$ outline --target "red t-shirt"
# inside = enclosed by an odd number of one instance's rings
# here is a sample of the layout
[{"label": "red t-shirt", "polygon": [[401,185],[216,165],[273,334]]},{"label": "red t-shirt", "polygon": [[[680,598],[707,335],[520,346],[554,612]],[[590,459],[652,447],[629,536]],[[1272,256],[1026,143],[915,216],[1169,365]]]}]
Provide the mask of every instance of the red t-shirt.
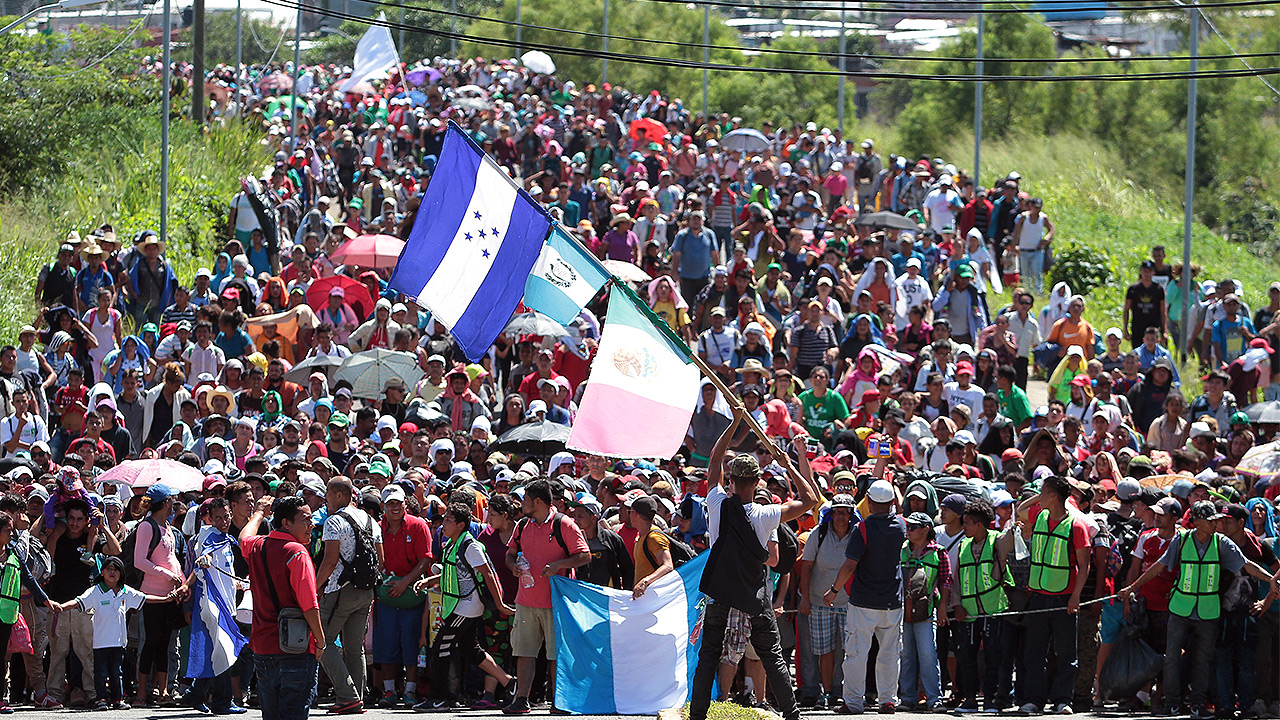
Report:
[{"label": "red t-shirt", "polygon": [[385,518],[381,521],[384,553],[384,565],[387,571],[398,577],[405,577],[423,557],[435,558],[430,530],[427,522],[418,517],[406,514],[398,531],[393,532],[388,529],[388,524]]},{"label": "red t-shirt", "polygon": [[567,515],[559,514],[550,516],[547,523],[539,524],[531,518],[513,533],[508,546],[523,553],[530,565],[530,571],[534,579],[534,586],[527,588],[521,586],[517,592],[516,603],[527,607],[552,608],[549,579],[542,577],[542,570],[552,562],[569,557],[552,534],[553,523],[550,518],[556,518],[560,525],[560,533],[566,547],[574,554],[589,552],[589,548],[580,529]]},{"label": "red t-shirt", "polygon": [[[541,399],[541,394],[537,383],[544,378],[535,371],[524,377],[518,390],[519,394],[526,398],[527,402],[531,402],[535,400]],[[547,379],[553,380],[561,376],[553,369]]]},{"label": "red t-shirt", "polygon": [[[1149,610],[1167,611],[1170,594],[1176,579],[1176,573],[1165,570],[1139,588],[1137,594],[1145,599]],[[1144,531],[1139,537],[1135,554],[1136,558],[1140,553],[1141,571],[1144,572],[1159,561],[1163,556],[1171,539],[1161,538],[1155,528]]]},{"label": "red t-shirt", "polygon": [[[306,548],[290,535],[281,531],[272,531],[269,535],[249,537],[240,541],[241,551],[248,565],[253,604],[253,614],[249,646],[255,654],[280,655],[278,620],[278,608],[274,605],[269,587],[273,587],[284,607],[299,607],[303,612],[318,608],[315,569]],[[309,652],[315,652],[314,636],[309,647]],[[273,540],[268,546],[265,540]]]},{"label": "red t-shirt", "polygon": [[83,430],[84,411],[72,407],[75,402],[79,402],[87,406],[88,394],[88,388],[82,384],[74,389],[69,386],[62,386],[55,392],[54,405],[61,417],[60,423],[63,428],[78,434]]},{"label": "red t-shirt", "polygon": [[[1076,518],[1069,508],[1066,514],[1057,524],[1049,522],[1048,528],[1051,533],[1063,522],[1072,522],[1068,552],[1070,566],[1068,583],[1066,589],[1055,593],[1033,590],[1031,591],[1049,595],[1070,595],[1074,589],[1079,569],[1076,554],[1079,549],[1090,549],[1090,544],[1087,526],[1081,521]],[[1031,516],[1038,518],[1038,514]]]}]

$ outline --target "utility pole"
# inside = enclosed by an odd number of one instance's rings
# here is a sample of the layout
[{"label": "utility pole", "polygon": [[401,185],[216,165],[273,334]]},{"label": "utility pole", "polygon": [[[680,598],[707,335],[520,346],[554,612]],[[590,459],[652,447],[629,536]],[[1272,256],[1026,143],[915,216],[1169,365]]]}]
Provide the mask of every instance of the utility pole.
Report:
[{"label": "utility pole", "polygon": [[405,41],[405,33],[406,17],[405,0],[400,0],[400,21],[398,49],[400,53],[404,53]]},{"label": "utility pole", "polygon": [[[975,134],[974,157],[974,165],[972,177],[975,188],[980,186],[981,154],[981,149],[983,125],[983,80],[978,80],[975,84],[975,95],[974,130]],[[984,49],[985,13],[980,11],[978,15],[975,75],[984,75]]]},{"label": "utility pole", "polygon": [[601,86],[608,82],[608,59],[607,55],[609,50],[609,0],[603,0],[602,33],[602,51],[604,55],[602,59],[602,65]]},{"label": "utility pole", "polygon": [[169,161],[170,157],[169,148],[171,74],[171,57],[170,53],[171,39],[171,9],[170,0],[163,0],[163,19],[162,24],[163,46],[162,93],[160,204],[160,240],[167,243],[168,209]]},{"label": "utility pole", "polygon": [[522,38],[522,4],[521,0],[517,0],[516,5],[515,48],[515,57],[519,58],[523,55]]},{"label": "utility pole", "polygon": [[839,42],[839,68],[840,74],[838,82],[838,128],[841,134],[841,138],[844,139],[844,125],[846,105],[846,6],[845,0],[841,0]]},{"label": "utility pole", "polygon": [[205,37],[205,0],[193,0],[192,50],[193,54],[192,84],[192,120],[198,128],[203,126],[207,104],[204,79],[205,75],[204,65]]},{"label": "utility pole", "polygon": [[450,28],[451,37],[450,42],[450,55],[452,59],[457,59],[457,31],[456,27],[457,21],[457,4],[456,0],[450,0],[450,9],[451,13]]},{"label": "utility pole", "polygon": [[303,18],[303,1],[299,0],[298,5],[295,26],[295,40],[290,111],[290,136],[292,143],[292,149],[297,149],[300,145],[297,135],[297,121],[299,100],[299,94],[298,90],[300,70],[300,45],[301,29]]},{"label": "utility pole", "polygon": [[240,75],[242,60],[242,5],[241,0],[237,0],[236,13],[236,33],[235,56],[235,86],[237,107],[239,107],[240,95]]},{"label": "utility pole", "polygon": [[1189,357],[1191,347],[1192,331],[1189,321],[1189,309],[1192,292],[1191,288],[1192,276],[1191,268],[1192,238],[1197,106],[1197,79],[1195,75],[1198,69],[1198,45],[1200,10],[1194,2],[1190,6],[1190,76],[1188,85],[1186,132],[1186,151],[1184,185],[1184,224],[1182,289],[1183,357]]},{"label": "utility pole", "polygon": [[703,44],[704,48],[703,57],[704,66],[703,70],[702,89],[702,98],[703,114],[704,120],[709,120],[708,110],[709,106],[708,101],[709,75],[710,45],[709,19],[710,9],[710,5],[704,5],[704,15]]}]

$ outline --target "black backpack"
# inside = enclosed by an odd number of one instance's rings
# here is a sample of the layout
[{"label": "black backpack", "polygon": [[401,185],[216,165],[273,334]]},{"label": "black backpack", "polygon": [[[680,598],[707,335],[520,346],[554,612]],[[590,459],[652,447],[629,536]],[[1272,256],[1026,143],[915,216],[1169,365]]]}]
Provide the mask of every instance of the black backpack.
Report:
[{"label": "black backpack", "polygon": [[[569,520],[568,516],[553,510],[549,521],[552,525],[551,531],[551,535],[564,552],[567,557],[571,557],[575,554],[570,551],[564,539],[561,522]],[[522,547],[521,543],[524,530],[530,520],[526,517],[517,524],[515,535],[515,540],[517,552],[522,552]]]},{"label": "black backpack", "polygon": [[121,576],[124,584],[135,589],[139,589],[143,581],[144,573],[134,565],[138,527],[144,522],[152,525],[153,534],[145,557],[149,560],[161,541],[161,530],[159,524],[149,516],[139,522],[128,534],[121,546],[121,558],[124,563],[124,570]]},{"label": "black backpack", "polygon": [[781,575],[785,575],[791,572],[800,554],[800,546],[798,536],[794,530],[787,523],[781,523],[778,529],[779,558],[777,564],[773,566],[773,571]]},{"label": "black backpack", "polygon": [[352,529],[355,539],[355,545],[351,562],[344,561],[343,569],[338,578],[339,585],[349,582],[356,589],[374,589],[379,583],[376,550],[372,530],[372,519],[368,529],[360,528],[351,516],[344,511],[337,513]]},{"label": "black backpack", "polygon": [[[672,557],[674,567],[679,567],[695,557],[696,553],[691,546],[684,542],[674,538],[669,535],[665,535],[669,544],[669,551]],[[650,564],[656,568],[659,564],[657,560],[648,549],[646,536],[643,540],[639,540],[641,548]]]}]

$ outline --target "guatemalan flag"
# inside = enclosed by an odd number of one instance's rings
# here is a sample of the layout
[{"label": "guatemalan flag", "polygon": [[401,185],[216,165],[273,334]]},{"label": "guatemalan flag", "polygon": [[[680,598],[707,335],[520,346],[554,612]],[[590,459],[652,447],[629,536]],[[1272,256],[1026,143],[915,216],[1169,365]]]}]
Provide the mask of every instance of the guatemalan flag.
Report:
[{"label": "guatemalan flag", "polygon": [[210,567],[202,568],[197,565],[198,581],[195,585],[190,631],[188,666],[186,676],[190,678],[212,678],[225,672],[234,664],[247,640],[240,631],[235,619],[236,591],[233,578],[233,551],[234,541],[231,536],[206,524],[196,537],[197,557],[210,556]]},{"label": "guatemalan flag", "polygon": [[450,122],[436,169],[421,202],[412,230],[389,283],[391,288],[408,295],[431,311],[433,318],[447,326],[467,357],[474,361],[483,356],[506,325],[524,293],[526,279],[537,260],[551,227],[551,217],[455,124]]},{"label": "guatemalan flag", "polygon": [[525,284],[524,304],[550,317],[561,325],[569,325],[611,276],[598,261],[557,223],[542,249],[541,253]]},{"label": "guatemalan flag", "polygon": [[690,359],[687,346],[659,324],[664,323],[628,291],[615,284],[611,288],[607,314],[598,349],[567,444],[569,448],[606,456],[628,458],[668,458],[673,456],[684,441],[700,390],[700,372]]},{"label": "guatemalan flag", "polygon": [[650,714],[687,703],[698,658],[705,598],[698,589],[708,555],[704,552],[657,581],[638,599],[633,600],[631,591],[616,590],[558,576],[551,577],[554,626],[557,634],[556,706],[582,715]]}]

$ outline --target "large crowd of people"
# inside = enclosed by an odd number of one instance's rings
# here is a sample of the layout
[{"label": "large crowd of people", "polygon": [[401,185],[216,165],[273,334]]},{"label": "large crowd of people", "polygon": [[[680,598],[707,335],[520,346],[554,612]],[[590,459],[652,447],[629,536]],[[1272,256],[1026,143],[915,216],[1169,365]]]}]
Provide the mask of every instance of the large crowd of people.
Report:
[{"label": "large crowd of people", "polygon": [[[210,120],[262,129],[266,169],[233,198],[216,256],[189,277],[175,269],[157,233],[70,227],[33,289],[42,311],[0,354],[0,554],[0,638],[9,644],[0,714],[15,706],[117,708],[180,705],[223,714],[258,705],[268,720],[389,708],[530,710],[543,701],[557,714],[551,575],[565,575],[639,595],[696,554],[707,552],[705,622],[689,717],[704,720],[713,695],[799,717],[800,710],[1061,713],[1103,708],[1220,718],[1280,716],[1277,478],[1249,458],[1266,453],[1277,426],[1242,409],[1280,395],[1280,282],[1253,314],[1233,279],[1181,287],[1182,268],[1156,246],[1125,295],[1122,326],[1100,331],[1083,318],[1087,298],[1046,280],[1058,228],[1029,178],[1011,170],[985,188],[944,158],[900,156],[808,121],[746,133],[739,118],[698,115],[659,90],[574,85],[506,61],[422,62],[354,95],[341,93],[335,68],[309,68],[297,118],[262,86],[279,72],[215,68],[210,80],[232,91],[210,105]],[[481,360],[469,363],[430,312],[387,287],[388,270],[334,260],[343,243],[373,232],[407,238],[450,121],[458,124],[599,258],[634,264],[640,293],[731,390],[704,381],[683,448],[672,458],[621,459],[562,452],[547,457],[504,450],[498,438],[527,423],[573,424],[600,337],[601,307],[593,303],[559,335],[503,334]],[[118,464],[153,458],[174,460],[204,475],[200,490],[110,481]],[[333,377],[343,359],[380,348],[406,352],[410,368],[374,387]],[[1143,641],[1164,663],[1118,692],[1106,659]],[[226,668],[195,660],[230,635],[238,638]],[[1184,396],[1180,367],[1206,371],[1202,394]],[[219,592],[230,595],[211,631],[201,603]],[[1047,402],[1033,407],[1026,390],[1031,377],[1048,379]]]}]

